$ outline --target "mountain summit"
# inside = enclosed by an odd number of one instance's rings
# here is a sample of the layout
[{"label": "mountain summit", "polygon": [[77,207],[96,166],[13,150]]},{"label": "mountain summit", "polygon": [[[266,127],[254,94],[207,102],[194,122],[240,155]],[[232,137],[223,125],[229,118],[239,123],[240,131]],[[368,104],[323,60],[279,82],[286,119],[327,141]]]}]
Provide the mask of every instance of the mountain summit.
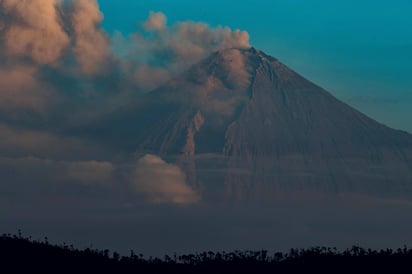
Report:
[{"label": "mountain summit", "polygon": [[[325,191],[349,192],[400,193],[412,188],[412,136],[408,133],[392,129],[377,122],[335,98],[328,92],[293,71],[276,59],[254,48],[246,49],[227,49],[216,52],[177,77],[147,95],[143,106],[127,108],[114,118],[122,144],[141,153],[152,153],[171,159],[181,166],[190,182],[207,190],[210,185],[224,186],[228,195],[238,197],[258,197],[284,189],[313,189]],[[134,121],[134,129],[122,126],[126,120]]]}]

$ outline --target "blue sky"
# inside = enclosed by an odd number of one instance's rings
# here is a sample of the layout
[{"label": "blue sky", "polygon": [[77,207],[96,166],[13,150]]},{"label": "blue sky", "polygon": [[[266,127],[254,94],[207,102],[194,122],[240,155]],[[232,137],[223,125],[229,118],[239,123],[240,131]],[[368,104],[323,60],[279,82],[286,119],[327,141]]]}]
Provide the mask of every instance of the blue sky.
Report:
[{"label": "blue sky", "polygon": [[217,0],[205,1],[173,0],[143,0],[139,1],[119,0],[98,0],[105,17],[103,26],[109,33],[118,30],[124,33],[134,32],[140,22],[144,21],[150,11],[162,11],[167,15],[169,24],[179,21],[191,20],[205,22],[212,26],[223,25],[248,31],[251,37],[251,44],[277,58],[301,74],[330,91],[339,98],[387,125],[412,132],[412,123],[408,122],[412,114],[412,80],[410,63],[412,59],[412,18],[410,14],[412,2],[403,0],[387,1],[328,1],[324,0],[252,1]]}]

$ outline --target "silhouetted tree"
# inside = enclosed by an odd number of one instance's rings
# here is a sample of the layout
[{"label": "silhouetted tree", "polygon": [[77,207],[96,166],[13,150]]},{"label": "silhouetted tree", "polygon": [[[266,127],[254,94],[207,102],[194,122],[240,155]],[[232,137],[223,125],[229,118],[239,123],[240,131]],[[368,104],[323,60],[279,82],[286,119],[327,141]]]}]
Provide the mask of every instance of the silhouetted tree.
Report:
[{"label": "silhouetted tree", "polygon": [[36,241],[29,238],[24,238],[20,230],[17,235],[3,234],[0,238],[0,273],[71,273],[160,273],[177,273],[181,274],[190,273],[313,273],[409,273],[412,265],[412,250],[405,246],[395,250],[389,249],[379,250],[365,249],[358,246],[354,246],[339,253],[336,248],[322,247],[315,247],[308,249],[292,249],[287,253],[276,252],[271,257],[266,250],[254,251],[214,252],[210,251],[201,253],[180,255],[175,254],[171,257],[167,255],[162,259],[151,257],[145,260],[143,254],[136,255],[132,250],[129,256],[121,256],[115,251],[111,257],[109,249],[101,250],[90,248],[82,250],[77,249],[65,243],[61,245],[51,245],[46,237],[43,241]]}]

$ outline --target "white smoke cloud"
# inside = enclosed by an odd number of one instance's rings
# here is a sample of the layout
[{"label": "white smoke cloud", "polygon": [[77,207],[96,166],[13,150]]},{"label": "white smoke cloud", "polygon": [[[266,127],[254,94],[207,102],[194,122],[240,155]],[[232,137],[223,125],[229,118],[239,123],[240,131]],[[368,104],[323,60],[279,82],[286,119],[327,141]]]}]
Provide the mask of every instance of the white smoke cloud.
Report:
[{"label": "white smoke cloud", "polygon": [[[166,15],[161,12],[151,12],[136,32],[128,36],[118,33],[110,37],[102,28],[103,15],[96,0],[34,0],[30,1],[12,0],[0,0],[0,57],[7,62],[0,63],[0,85],[5,88],[0,89],[0,106],[10,105],[8,111],[20,111],[25,110],[44,112],[46,106],[56,103],[49,100],[58,98],[68,87],[56,80],[56,75],[69,78],[71,85],[78,83],[77,94],[87,95],[98,93],[102,94],[120,92],[150,91],[216,50],[224,48],[249,48],[249,36],[247,32],[220,26],[212,27],[204,23],[192,22],[178,22],[169,26]],[[113,88],[117,84],[101,85],[101,77],[105,77],[105,81],[116,83],[123,88]],[[42,73],[40,78],[38,71],[48,68],[48,73]],[[93,90],[98,85],[100,90]]]},{"label": "white smoke cloud", "polygon": [[239,50],[235,49],[227,49],[222,51],[221,58],[223,59],[221,63],[222,63],[221,69],[224,70],[222,74],[226,75],[225,83],[224,84],[230,88],[246,88],[250,84],[249,73],[245,59],[245,56]]},{"label": "white smoke cloud", "polygon": [[143,26],[145,30],[150,31],[160,31],[165,29],[166,27],[167,18],[166,17],[162,12],[150,12],[149,15],[149,17],[146,22],[143,23]]},{"label": "white smoke cloud", "polygon": [[126,70],[134,70],[138,76],[141,72],[146,75],[153,75],[150,77],[134,77],[135,84],[146,91],[154,88],[171,77],[181,72],[188,67],[206,57],[213,52],[221,49],[230,48],[249,48],[249,34],[245,31],[233,30],[228,27],[223,27],[219,26],[214,28],[204,23],[190,22],[179,22],[171,26],[166,25],[167,19],[166,15],[160,12],[151,12],[148,19],[143,24],[143,30],[137,32],[127,37],[125,37],[118,33],[113,41],[114,47],[122,51],[123,57],[128,60],[133,60],[131,63],[127,62]]},{"label": "white smoke cloud", "polygon": [[[108,151],[79,137],[74,137],[65,130],[83,126],[82,121],[93,119],[102,113],[130,102],[136,92],[147,92],[157,87],[215,51],[224,48],[249,48],[249,36],[247,32],[220,26],[212,27],[204,23],[192,22],[179,22],[169,25],[165,14],[161,12],[151,12],[146,21],[141,23],[135,33],[128,35],[118,33],[112,36],[106,33],[102,27],[103,15],[96,0],[0,0],[0,87],[0,156],[20,160],[15,162],[16,166],[27,167],[41,178],[65,182],[74,181],[86,184],[114,182],[113,174],[119,169],[115,164],[92,159],[107,159]],[[132,179],[122,179],[132,183],[134,191],[146,196],[149,201],[155,203],[187,204],[199,202],[201,197],[187,184],[184,172],[177,166],[166,162],[157,156],[148,155],[138,160]],[[86,137],[98,140],[99,136]],[[2,161],[0,169],[8,162]]]},{"label": "white smoke cloud", "polygon": [[200,202],[200,195],[193,190],[186,182],[186,177],[182,170],[176,165],[167,163],[159,157],[152,155],[145,155],[136,164],[131,173],[123,173],[123,176],[119,175],[126,166],[121,164],[117,164],[107,161],[103,161],[89,160],[85,161],[73,160],[58,160],[41,157],[31,156],[26,156],[8,157],[0,156],[0,178],[5,175],[9,178],[20,179],[44,186],[52,184],[63,184],[108,187],[119,190],[125,187],[130,188],[136,193],[143,195],[149,203],[182,205],[193,204]]},{"label": "white smoke cloud", "polygon": [[36,75],[37,68],[30,65],[20,65],[12,68],[0,68],[0,107],[4,113],[4,111],[11,112],[20,111],[23,109],[30,109],[39,112],[43,112],[49,103],[50,99],[50,94],[42,83],[36,79]]},{"label": "white smoke cloud", "polygon": [[132,182],[133,189],[138,193],[144,194],[150,202],[157,203],[186,204],[197,203],[200,199],[199,195],[186,183],[186,177],[183,171],[177,166],[166,162],[159,157],[154,155],[147,154],[138,160]]},{"label": "white smoke cloud", "polygon": [[108,61],[110,54],[108,43],[108,39],[100,26],[103,19],[103,16],[96,1],[94,0],[73,0],[73,8],[72,23],[75,35],[74,39],[75,39],[74,51],[80,64],[82,72],[87,75],[91,75],[97,73],[101,70],[104,63]]},{"label": "white smoke cloud", "polygon": [[56,62],[61,56],[63,52],[68,45],[70,40],[68,34],[63,30],[59,16],[56,7],[61,4],[61,1],[55,0],[34,0],[30,1],[12,0],[0,0],[0,6],[7,16],[8,22],[3,23],[4,39],[5,48],[8,54],[17,57],[28,57],[40,64],[50,64]]}]

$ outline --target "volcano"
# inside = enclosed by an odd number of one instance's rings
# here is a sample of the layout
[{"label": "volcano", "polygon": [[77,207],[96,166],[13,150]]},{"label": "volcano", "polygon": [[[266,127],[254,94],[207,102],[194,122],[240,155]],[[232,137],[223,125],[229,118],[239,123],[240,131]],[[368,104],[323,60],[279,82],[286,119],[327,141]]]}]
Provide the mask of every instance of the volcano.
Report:
[{"label": "volcano", "polygon": [[[111,141],[122,146],[126,150],[132,150],[142,154],[156,154],[179,165],[186,174],[188,182],[198,189],[224,189],[226,195],[239,198],[268,196],[280,190],[295,191],[305,189],[339,192],[371,192],[383,195],[410,193],[412,185],[412,136],[406,132],[392,129],[370,118],[337,99],[328,92],[293,71],[276,59],[254,48],[246,49],[226,49],[214,53],[182,74],[146,95],[138,104],[133,104],[112,115],[110,119]],[[99,126],[100,136],[109,134],[104,131],[105,126]]]}]

